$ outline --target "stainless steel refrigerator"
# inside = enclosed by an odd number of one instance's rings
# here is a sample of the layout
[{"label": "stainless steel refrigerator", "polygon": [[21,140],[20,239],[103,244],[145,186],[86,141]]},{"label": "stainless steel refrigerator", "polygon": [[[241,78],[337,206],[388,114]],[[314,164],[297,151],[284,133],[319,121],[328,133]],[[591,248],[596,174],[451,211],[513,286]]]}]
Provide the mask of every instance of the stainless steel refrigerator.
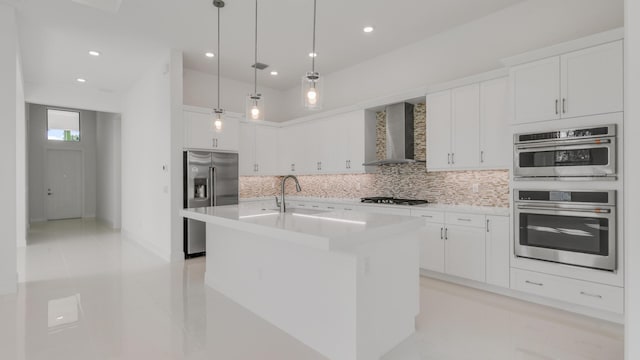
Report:
[{"label": "stainless steel refrigerator", "polygon": [[[184,170],[184,208],[195,208],[238,204],[238,178],[239,174],[238,159],[238,154],[234,153],[209,152],[204,151],[185,151],[183,156]],[[188,258],[205,255],[206,251],[206,227],[204,222],[188,219],[184,219],[184,248],[185,258]]]}]

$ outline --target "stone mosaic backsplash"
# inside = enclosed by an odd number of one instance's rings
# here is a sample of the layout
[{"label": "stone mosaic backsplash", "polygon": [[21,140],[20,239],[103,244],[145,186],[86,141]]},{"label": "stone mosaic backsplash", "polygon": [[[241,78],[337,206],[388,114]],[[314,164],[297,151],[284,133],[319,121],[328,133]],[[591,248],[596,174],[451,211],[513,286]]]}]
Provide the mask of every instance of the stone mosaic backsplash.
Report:
[{"label": "stone mosaic backsplash", "polygon": [[[389,196],[429,200],[431,203],[447,204],[504,207],[509,207],[509,175],[507,170],[474,171],[426,172],[425,163],[378,166],[374,174],[316,175],[298,176],[303,191],[296,194],[293,182],[288,182],[286,192],[290,194],[309,197],[351,199],[369,196]],[[281,177],[240,177],[240,198],[252,198],[279,195]],[[425,104],[417,104],[414,109],[415,133],[415,160],[426,160],[426,111]],[[380,111],[377,115],[377,159],[384,159],[386,126],[384,122],[385,113]],[[478,193],[473,191],[474,184],[478,184]]]}]

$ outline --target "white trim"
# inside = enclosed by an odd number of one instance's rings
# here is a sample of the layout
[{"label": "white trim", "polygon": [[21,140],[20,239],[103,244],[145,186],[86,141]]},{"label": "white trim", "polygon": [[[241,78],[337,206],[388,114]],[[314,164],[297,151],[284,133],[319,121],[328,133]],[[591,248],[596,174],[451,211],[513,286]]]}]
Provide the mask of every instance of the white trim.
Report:
[{"label": "white trim", "polygon": [[170,251],[163,250],[159,246],[148,241],[143,241],[135,240],[140,237],[135,236],[131,233],[125,229],[121,229],[121,234],[122,238],[128,242],[137,246],[155,255],[168,262],[172,261],[171,260],[171,256]]},{"label": "white trim", "polygon": [[431,86],[430,85],[427,91],[427,94],[438,92],[450,89],[482,82],[493,80],[500,78],[509,77],[509,69],[505,67],[498,69],[462,78]]},{"label": "white trim", "polygon": [[501,61],[504,65],[509,67],[559,55],[595,46],[620,40],[624,38],[624,28],[618,28],[603,32],[566,42],[531,51],[514,56],[502,59]]}]

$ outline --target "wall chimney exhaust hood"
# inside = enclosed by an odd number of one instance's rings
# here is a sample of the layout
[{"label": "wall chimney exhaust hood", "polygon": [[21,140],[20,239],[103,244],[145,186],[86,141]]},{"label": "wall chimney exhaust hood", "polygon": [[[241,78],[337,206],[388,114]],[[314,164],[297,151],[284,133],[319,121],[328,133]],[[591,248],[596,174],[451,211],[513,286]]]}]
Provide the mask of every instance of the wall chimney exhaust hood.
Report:
[{"label": "wall chimney exhaust hood", "polygon": [[[392,164],[403,164],[421,162],[425,161],[415,160],[414,112],[414,105],[409,103],[405,102],[386,106],[386,116],[385,120],[386,126],[385,158],[380,160],[364,162],[363,166],[372,166]],[[366,157],[376,159],[375,154],[371,155]],[[375,149],[368,149],[368,151],[375,151]]]}]

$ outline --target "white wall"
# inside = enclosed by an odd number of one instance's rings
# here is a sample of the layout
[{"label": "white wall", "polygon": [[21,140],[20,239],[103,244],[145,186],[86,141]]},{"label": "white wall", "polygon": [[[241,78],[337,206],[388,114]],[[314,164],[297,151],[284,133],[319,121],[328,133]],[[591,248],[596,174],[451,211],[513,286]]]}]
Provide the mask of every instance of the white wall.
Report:
[{"label": "white wall", "polygon": [[625,360],[640,359],[640,296],[640,227],[636,224],[640,216],[640,168],[637,161],[637,154],[640,154],[640,143],[637,138],[640,134],[640,104],[638,100],[640,96],[640,1],[634,0],[625,0],[625,65],[625,111],[624,152],[629,155],[625,157],[625,187],[624,191],[625,203],[625,245],[626,282],[625,287],[626,297]]},{"label": "white wall", "polygon": [[16,177],[11,173],[17,168],[16,125],[18,116],[17,103],[22,95],[18,94],[20,89],[16,85],[17,79],[21,77],[17,64],[19,57],[16,18],[14,9],[0,3],[0,57],[0,121],[3,126],[3,133],[7,134],[0,143],[0,165],[4,169],[3,176],[0,176],[0,229],[2,229],[2,236],[0,236],[0,294],[12,293],[16,291],[17,272],[16,267],[16,230],[17,222],[16,211],[17,207],[16,198]]},{"label": "white wall", "polygon": [[98,112],[97,117],[96,132],[97,136],[96,149],[96,218],[102,221],[114,229],[120,229],[121,224],[121,114]]},{"label": "white wall", "polygon": [[89,83],[83,84],[64,85],[58,84],[42,84],[30,82],[25,82],[25,97],[27,102],[55,106],[85,109],[90,109],[97,111],[119,113],[121,110],[121,105],[122,99],[121,95],[115,92],[109,92],[94,88]]},{"label": "white wall", "polygon": [[[323,111],[356,104],[360,102],[391,95],[503,67],[499,59],[617,27],[623,26],[623,0],[529,0],[469,23],[340,71],[325,75]],[[300,88],[297,86],[285,92],[282,104],[286,104],[284,118],[289,119],[310,114],[302,108]],[[322,76],[322,63],[320,59],[316,67]]]},{"label": "white wall", "polygon": [[24,96],[24,85],[20,55],[18,50],[18,56],[16,62],[17,73],[16,74],[16,171],[16,207],[17,235],[16,242],[17,246],[22,247],[26,246],[26,238],[28,225],[27,200],[27,148],[26,133],[27,135],[26,106]]},{"label": "white wall", "polygon": [[29,104],[28,130],[29,146],[29,217],[31,222],[43,221],[47,220],[45,190],[47,186],[46,182],[45,163],[47,149],[77,149],[83,151],[83,170],[84,188],[83,217],[95,217],[96,211],[96,112],[76,109],[64,108],[69,110],[80,111],[80,142],[47,141],[46,118],[47,105]]},{"label": "white wall", "polygon": [[[184,104],[187,105],[211,108],[215,108],[217,101],[217,76],[208,74],[189,69],[184,69]],[[220,104],[226,111],[245,114],[245,106],[246,96],[253,92],[253,84],[237,81],[222,77],[221,80],[221,95]],[[258,86],[258,91],[265,96],[265,116],[267,121],[284,121],[283,100],[283,93],[278,90]]]},{"label": "white wall", "polygon": [[172,50],[171,55],[170,82],[171,110],[171,167],[170,165],[171,176],[171,261],[184,261],[183,238],[183,218],[179,215],[179,211],[183,208],[183,158],[182,156],[184,144],[183,99],[184,90],[183,83],[183,57],[182,52]]},{"label": "white wall", "polygon": [[141,76],[123,98],[122,117],[122,233],[129,239],[138,243],[167,260],[171,260],[171,225],[170,174],[168,170],[171,162],[171,128],[170,53],[166,57],[149,66],[148,71]]}]

